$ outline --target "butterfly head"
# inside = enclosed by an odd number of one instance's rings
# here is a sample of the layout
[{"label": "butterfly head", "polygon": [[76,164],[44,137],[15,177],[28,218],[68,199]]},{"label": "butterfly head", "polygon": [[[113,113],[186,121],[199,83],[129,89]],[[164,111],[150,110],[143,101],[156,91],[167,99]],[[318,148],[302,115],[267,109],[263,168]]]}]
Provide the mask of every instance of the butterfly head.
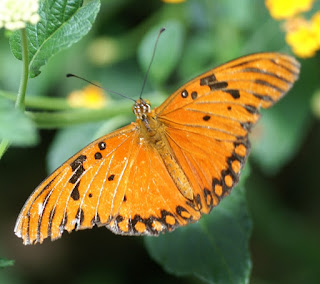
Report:
[{"label": "butterfly head", "polygon": [[151,105],[149,101],[148,100],[138,99],[135,103],[132,109],[137,119],[144,121],[147,115],[147,114],[151,112]]}]

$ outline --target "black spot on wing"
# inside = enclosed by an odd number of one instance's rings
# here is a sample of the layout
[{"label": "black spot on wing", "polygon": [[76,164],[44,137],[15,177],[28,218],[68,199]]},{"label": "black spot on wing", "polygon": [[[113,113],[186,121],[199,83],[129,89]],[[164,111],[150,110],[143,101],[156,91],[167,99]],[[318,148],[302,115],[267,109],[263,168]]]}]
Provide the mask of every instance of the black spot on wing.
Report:
[{"label": "black spot on wing", "polygon": [[227,90],[223,90],[224,92],[230,94],[234,99],[238,99],[240,98],[240,94],[239,90],[233,89],[229,89]]},{"label": "black spot on wing", "polygon": [[102,154],[100,152],[96,152],[94,156],[95,159],[98,160],[102,158]]},{"label": "black spot on wing", "polygon": [[70,183],[75,184],[78,180],[85,170],[83,166],[84,161],[88,158],[84,155],[81,155],[75,159],[70,165],[72,169],[73,173],[74,172],[72,176],[69,181]]},{"label": "black spot on wing", "polygon": [[187,98],[188,96],[188,91],[187,90],[183,90],[181,93],[181,97],[183,98]]},{"label": "black spot on wing", "polygon": [[120,223],[125,219],[120,215],[119,215],[115,218],[114,222],[116,227],[120,230],[118,226],[118,223]]},{"label": "black spot on wing", "polygon": [[209,115],[205,115],[204,117],[203,115],[203,120],[205,121],[209,121],[211,117]]},{"label": "black spot on wing", "polygon": [[99,149],[102,150],[106,149],[106,143],[104,142],[100,142],[98,145]]},{"label": "black spot on wing", "polygon": [[[171,213],[165,210],[161,210],[161,216],[160,218],[156,218],[156,220],[160,222],[161,224],[166,226],[166,229],[170,231],[171,230],[172,230],[176,227],[178,223],[174,215]],[[166,220],[166,216],[170,216],[174,218],[175,220],[175,224],[172,225],[167,223]]]},{"label": "black spot on wing", "polygon": [[80,184],[80,180],[74,187],[72,191],[70,197],[71,195],[71,198],[75,201],[79,200],[80,196],[79,189],[78,189]]},{"label": "black spot on wing", "polygon": [[133,219],[129,219],[128,222],[128,226],[129,232],[132,232],[140,234],[138,232],[135,227],[138,222],[141,222],[145,224],[145,221],[140,215],[136,214]]},{"label": "black spot on wing", "polygon": [[228,87],[228,83],[223,81],[224,82],[216,82],[212,84],[210,84],[208,85],[212,91],[217,90],[222,90]]},{"label": "black spot on wing", "polygon": [[200,85],[202,86],[206,85],[210,85],[217,81],[215,76],[216,75],[212,74],[206,77],[201,78],[200,81]]},{"label": "black spot on wing", "polygon": [[186,220],[192,221],[193,219],[192,215],[183,207],[179,205],[179,206],[176,207],[176,213],[182,218]]},{"label": "black spot on wing", "polygon": [[81,155],[77,157],[74,161],[70,163],[70,165],[72,169],[72,171],[73,171],[77,170],[79,166],[83,165],[84,161],[88,158],[84,155]]}]

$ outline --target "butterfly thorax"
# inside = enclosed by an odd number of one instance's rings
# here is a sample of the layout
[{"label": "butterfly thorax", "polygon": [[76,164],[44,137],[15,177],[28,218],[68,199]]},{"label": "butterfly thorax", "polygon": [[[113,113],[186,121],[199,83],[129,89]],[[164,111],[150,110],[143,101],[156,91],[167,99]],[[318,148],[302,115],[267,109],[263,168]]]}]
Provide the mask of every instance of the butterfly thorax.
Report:
[{"label": "butterfly thorax", "polygon": [[146,100],[138,99],[133,107],[133,111],[137,118],[136,123],[139,128],[140,137],[143,141],[153,145],[156,145],[160,147],[165,147],[164,142],[165,138],[163,137],[165,129],[163,128],[165,127],[157,118],[155,111],[151,109],[150,102]]},{"label": "butterfly thorax", "polygon": [[149,102],[145,100],[138,99],[133,107],[133,111],[137,118],[136,123],[139,129],[140,139],[141,143],[146,145],[154,149],[158,152],[162,159],[166,167],[169,174],[176,184],[183,196],[189,199],[189,200],[193,200],[193,192],[189,181],[181,167],[178,162],[169,144],[166,133],[166,127],[157,117],[155,110],[151,110],[151,107]]}]

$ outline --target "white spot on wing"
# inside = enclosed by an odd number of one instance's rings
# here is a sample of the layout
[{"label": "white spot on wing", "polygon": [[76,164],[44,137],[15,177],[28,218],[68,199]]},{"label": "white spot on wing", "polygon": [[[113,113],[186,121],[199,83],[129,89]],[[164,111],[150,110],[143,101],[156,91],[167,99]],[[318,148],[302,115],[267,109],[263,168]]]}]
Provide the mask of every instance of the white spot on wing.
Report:
[{"label": "white spot on wing", "polygon": [[44,208],[43,203],[39,203],[38,206],[38,215],[42,215],[43,210]]},{"label": "white spot on wing", "polygon": [[72,220],[71,223],[72,225],[76,225],[76,227],[79,227],[80,225],[80,218],[76,218]]}]

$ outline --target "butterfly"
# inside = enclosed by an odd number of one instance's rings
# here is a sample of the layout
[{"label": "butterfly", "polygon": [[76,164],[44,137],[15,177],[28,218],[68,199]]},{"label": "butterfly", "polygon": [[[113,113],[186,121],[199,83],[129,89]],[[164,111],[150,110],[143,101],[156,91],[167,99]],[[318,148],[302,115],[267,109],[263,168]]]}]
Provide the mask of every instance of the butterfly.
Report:
[{"label": "butterfly", "polygon": [[53,240],[61,237],[63,232],[91,228],[95,226],[105,226],[116,234],[127,235],[156,235],[199,220],[203,214],[208,214],[231,190],[238,182],[240,173],[246,161],[250,148],[248,134],[259,118],[259,108],[269,108],[287,92],[298,78],[300,67],[299,63],[291,56],[279,53],[257,53],[236,59],[211,70],[195,78],[184,85],[165,100],[159,107],[152,110],[149,101],[139,98],[132,107],[137,121],[96,140],[77,153],[56,170],[36,188],[24,205],[17,220],[14,231],[17,236],[23,239],[24,244],[42,243],[48,236]]}]

